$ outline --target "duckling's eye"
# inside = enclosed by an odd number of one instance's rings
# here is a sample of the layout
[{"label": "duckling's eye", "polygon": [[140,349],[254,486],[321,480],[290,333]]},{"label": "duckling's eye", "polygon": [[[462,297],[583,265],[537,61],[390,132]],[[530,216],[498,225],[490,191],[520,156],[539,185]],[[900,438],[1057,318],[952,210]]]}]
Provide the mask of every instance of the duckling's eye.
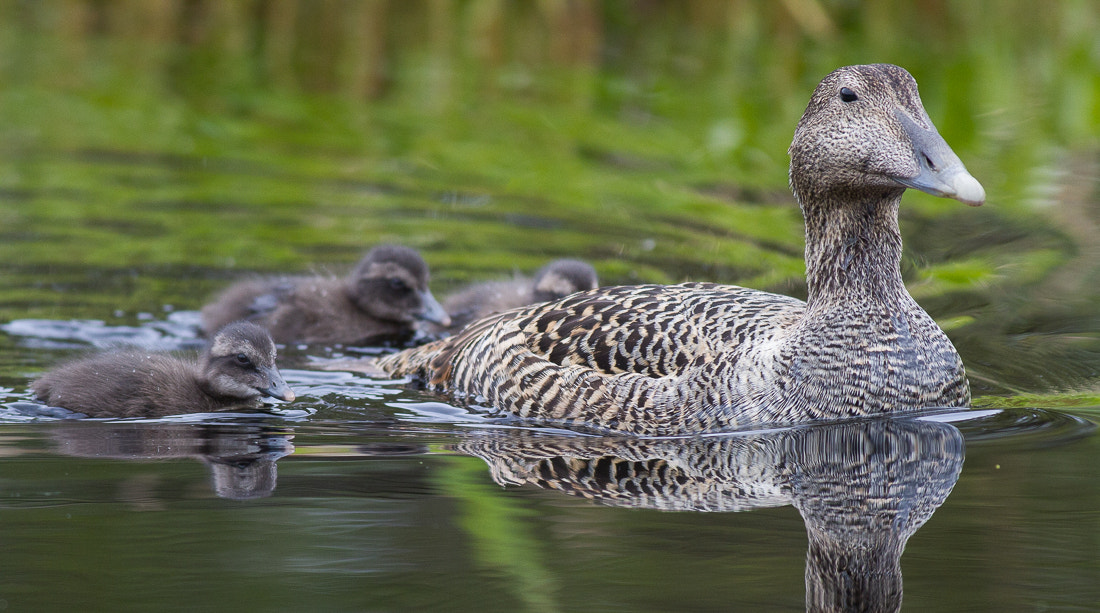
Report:
[{"label": "duckling's eye", "polygon": [[402,279],[398,278],[389,278],[388,283],[390,288],[395,291],[408,291],[408,286]]},{"label": "duckling's eye", "polygon": [[252,362],[248,355],[242,353],[238,353],[235,357],[236,363],[242,366],[248,366],[252,364]]},{"label": "duckling's eye", "polygon": [[858,100],[858,95],[851,89],[843,86],[840,90],[840,96],[841,100],[847,103],[852,102]]}]

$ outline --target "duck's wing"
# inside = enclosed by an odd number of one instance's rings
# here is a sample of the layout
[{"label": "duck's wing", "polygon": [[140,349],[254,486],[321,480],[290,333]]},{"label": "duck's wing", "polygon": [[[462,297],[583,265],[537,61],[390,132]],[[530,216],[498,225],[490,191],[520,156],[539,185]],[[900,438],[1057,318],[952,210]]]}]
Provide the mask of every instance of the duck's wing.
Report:
[{"label": "duck's wing", "polygon": [[754,308],[742,299],[755,295],[772,295],[736,287],[701,283],[670,286],[655,285],[615,287],[579,293],[532,311],[520,324],[529,351],[559,366],[582,366],[606,375],[634,373],[656,378],[679,374],[702,356],[713,355],[737,342],[733,339],[737,319],[752,316],[747,311]]},{"label": "duck's wing", "polygon": [[796,299],[733,286],[686,284],[673,286],[655,285],[601,288],[576,294],[558,301],[505,312],[474,322],[455,336],[381,359],[378,365],[393,375],[413,375],[432,388],[524,417],[565,424],[582,423],[599,428],[640,432],[682,428],[686,406],[708,392],[698,384],[717,361],[725,362],[737,346],[758,335],[761,329],[785,326],[799,316],[804,305]]}]

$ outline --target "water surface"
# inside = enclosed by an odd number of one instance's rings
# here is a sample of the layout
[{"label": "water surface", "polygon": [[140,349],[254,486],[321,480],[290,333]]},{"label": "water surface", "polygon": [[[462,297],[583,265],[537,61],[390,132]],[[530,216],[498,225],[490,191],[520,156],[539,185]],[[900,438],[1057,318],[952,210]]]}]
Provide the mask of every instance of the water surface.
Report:
[{"label": "water surface", "polygon": [[[41,2],[0,4],[0,533],[0,605],[13,610],[326,610],[629,611],[796,610],[845,592],[887,610],[903,591],[903,611],[1093,610],[1100,601],[1100,494],[1094,421],[1100,404],[1100,248],[1100,61],[1095,43],[1100,16],[1090,3],[975,3],[905,7],[805,2],[416,3],[168,2],[153,3]],[[494,419],[388,381],[320,368],[330,360],[393,348],[285,347],[279,364],[300,400],[257,414],[187,416],[153,421],[78,420],[30,401],[28,382],[62,358],[119,344],[184,351],[198,347],[197,308],[231,280],[256,273],[343,273],[373,244],[397,241],[420,249],[432,268],[436,296],[469,281],[532,271],[556,256],[592,261],[605,283],[717,281],[804,295],[801,217],[786,188],[786,147],[809,93],[820,77],[840,64],[892,61],[914,72],[930,117],[990,195],[980,210],[913,193],[903,200],[904,273],[911,292],[959,347],[975,390],[975,412],[661,440],[585,436]],[[832,559],[845,564],[859,590],[844,592]]]}]

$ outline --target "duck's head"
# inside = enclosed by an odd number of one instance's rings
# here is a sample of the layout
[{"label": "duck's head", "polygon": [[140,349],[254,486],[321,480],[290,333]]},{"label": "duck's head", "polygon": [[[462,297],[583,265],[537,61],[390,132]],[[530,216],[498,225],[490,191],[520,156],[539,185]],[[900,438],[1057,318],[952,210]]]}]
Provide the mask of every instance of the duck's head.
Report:
[{"label": "duck's head", "polygon": [[961,161],[939,134],[923,108],[914,78],[902,68],[887,64],[845,66],[827,75],[817,87],[797,127],[789,152],[791,159],[790,179],[792,188],[804,206],[807,197],[839,193],[851,196],[860,193],[900,191],[910,187],[938,196],[953,198],[973,206],[981,205],[985,199],[984,188],[969,173]]},{"label": "duck's head", "polygon": [[295,396],[276,367],[276,348],[271,336],[264,328],[250,322],[235,322],[222,327],[213,337],[202,358],[203,377],[210,392],[215,396],[248,399],[258,398],[262,395],[293,402]]},{"label": "duck's head", "polygon": [[381,320],[400,322],[411,322],[417,319],[433,322],[445,327],[450,325],[450,317],[428,289],[429,275],[428,266],[418,252],[408,247],[392,245],[378,246],[368,252],[347,278],[347,293],[359,309]]},{"label": "duck's head", "polygon": [[587,263],[579,260],[569,259],[560,259],[550,262],[537,272],[532,282],[534,299],[538,302],[545,302],[558,299],[579,291],[598,288],[598,278],[595,269]]}]

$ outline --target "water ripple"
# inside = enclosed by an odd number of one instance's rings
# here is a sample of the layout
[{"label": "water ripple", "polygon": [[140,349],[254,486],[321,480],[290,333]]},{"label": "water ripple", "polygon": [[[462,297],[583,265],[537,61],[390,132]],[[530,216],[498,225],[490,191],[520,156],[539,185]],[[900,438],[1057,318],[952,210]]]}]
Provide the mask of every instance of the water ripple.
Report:
[{"label": "water ripple", "polygon": [[974,414],[977,418],[954,423],[963,433],[968,444],[997,441],[1012,438],[1014,445],[1059,446],[1088,437],[1096,431],[1097,425],[1089,420],[1070,414],[1058,411],[1038,408],[1013,408],[993,411],[971,411],[957,414],[962,415]]},{"label": "water ripple", "polygon": [[151,350],[174,350],[200,348],[204,341],[198,337],[197,319],[198,311],[181,311],[170,314],[166,320],[152,320],[136,326],[122,325],[108,325],[102,320],[69,320],[19,319],[0,325],[0,329],[10,335],[20,337],[23,345],[29,348],[57,350],[80,349],[89,347],[108,348],[122,346],[135,346]]}]

